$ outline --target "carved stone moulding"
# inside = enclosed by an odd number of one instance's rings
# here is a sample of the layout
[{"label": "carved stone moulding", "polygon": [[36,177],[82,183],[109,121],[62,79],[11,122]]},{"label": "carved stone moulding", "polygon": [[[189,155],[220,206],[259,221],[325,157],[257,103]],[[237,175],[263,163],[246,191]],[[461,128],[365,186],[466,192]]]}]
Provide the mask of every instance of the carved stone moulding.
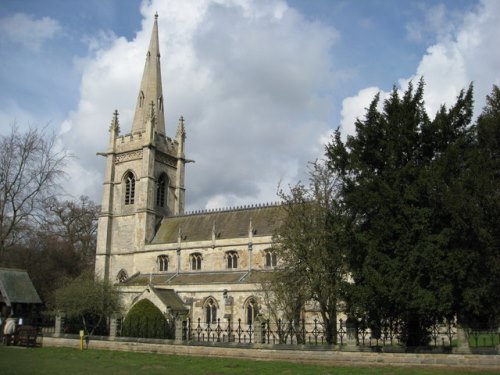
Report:
[{"label": "carved stone moulding", "polygon": [[141,150],[137,150],[118,154],[115,159],[115,164],[117,164],[128,161],[141,159],[142,157],[142,148]]}]

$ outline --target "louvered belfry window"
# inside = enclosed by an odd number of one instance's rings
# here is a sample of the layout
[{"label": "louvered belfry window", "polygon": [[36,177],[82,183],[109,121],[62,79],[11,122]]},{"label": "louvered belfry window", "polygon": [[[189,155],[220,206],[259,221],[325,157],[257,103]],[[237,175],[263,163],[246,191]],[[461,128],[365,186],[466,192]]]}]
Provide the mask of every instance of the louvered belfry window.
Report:
[{"label": "louvered belfry window", "polygon": [[132,172],[128,172],[125,179],[125,205],[130,205],[134,204],[135,198],[135,177]]}]

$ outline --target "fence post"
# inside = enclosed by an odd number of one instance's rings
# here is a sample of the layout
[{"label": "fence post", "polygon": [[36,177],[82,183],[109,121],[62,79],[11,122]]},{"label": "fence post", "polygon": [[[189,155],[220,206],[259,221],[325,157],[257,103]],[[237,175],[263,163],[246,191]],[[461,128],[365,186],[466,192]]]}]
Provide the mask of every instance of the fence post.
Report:
[{"label": "fence post", "polygon": [[254,320],[254,324],[253,341],[254,344],[261,344],[264,342],[263,337],[263,333],[265,325],[265,321],[261,315],[259,314],[258,313]]},{"label": "fence post", "polygon": [[184,315],[177,315],[175,318],[174,322],[175,328],[175,337],[174,342],[177,344],[181,344],[183,341],[183,333],[184,328],[183,327],[187,325],[183,322],[185,322],[186,318]]},{"label": "fence post", "polygon": [[110,340],[114,340],[115,339],[117,335],[118,325],[119,319],[121,318],[121,314],[120,314],[116,312],[112,314],[110,320],[110,327],[109,336]]},{"label": "fence post", "polygon": [[458,345],[457,352],[460,353],[470,353],[469,341],[468,340],[468,335],[465,328],[461,326],[457,325],[457,337]]},{"label": "fence post", "polygon": [[65,313],[61,311],[58,311],[55,320],[55,329],[54,336],[56,337],[60,337],[63,330],[64,323]]},{"label": "fence post", "polygon": [[357,334],[358,334],[357,330],[356,321],[350,318],[347,318],[345,322],[345,326],[346,334],[345,340],[346,348],[351,351],[356,349],[357,347]]}]

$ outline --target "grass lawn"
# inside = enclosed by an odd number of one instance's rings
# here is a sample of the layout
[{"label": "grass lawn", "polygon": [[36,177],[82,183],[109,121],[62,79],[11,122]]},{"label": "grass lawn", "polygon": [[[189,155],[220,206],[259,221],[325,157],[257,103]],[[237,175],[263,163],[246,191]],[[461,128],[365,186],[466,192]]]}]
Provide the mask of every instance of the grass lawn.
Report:
[{"label": "grass lawn", "polygon": [[255,361],[248,360],[177,356],[157,354],[121,352],[98,350],[88,350],[80,351],[76,349],[64,348],[25,348],[0,346],[0,374],[5,375],[80,375],[126,375],[185,374],[208,375],[231,374],[270,374],[274,375],[285,374],[319,374],[383,374],[387,375],[408,374],[478,374],[486,372],[466,370],[414,367],[410,368],[380,367],[361,368],[357,367],[337,367],[279,362]]}]

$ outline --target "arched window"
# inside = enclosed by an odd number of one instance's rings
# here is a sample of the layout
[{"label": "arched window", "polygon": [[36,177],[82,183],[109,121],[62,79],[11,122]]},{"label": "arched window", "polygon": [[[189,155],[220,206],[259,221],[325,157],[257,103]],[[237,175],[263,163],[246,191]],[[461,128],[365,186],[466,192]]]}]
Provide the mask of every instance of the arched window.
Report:
[{"label": "arched window", "polygon": [[244,307],[245,307],[246,323],[249,324],[253,324],[256,316],[257,314],[257,304],[255,298],[251,297],[247,300],[247,301]]},{"label": "arched window", "polygon": [[168,256],[166,255],[161,255],[157,257],[157,262],[159,267],[159,271],[162,272],[168,271]]},{"label": "arched window", "polygon": [[200,253],[194,253],[190,255],[191,267],[192,270],[201,270],[201,266],[202,256]]},{"label": "arched window", "polygon": [[165,174],[161,174],[157,182],[156,188],[156,205],[164,208],[166,199],[165,200],[166,195],[166,191],[167,179]]},{"label": "arched window", "polygon": [[265,251],[265,266],[268,267],[276,267],[277,263],[277,257],[274,251],[268,249],[268,250]]},{"label": "arched window", "polygon": [[127,272],[123,269],[121,269],[118,273],[116,278],[118,282],[122,283],[128,279],[128,275]]},{"label": "arched window", "polygon": [[134,204],[135,198],[135,177],[133,173],[129,171],[126,175],[125,178],[125,199],[124,201],[125,205],[130,205]]},{"label": "arched window", "polygon": [[226,251],[227,264],[227,268],[232,269],[234,269],[238,267],[238,253],[235,251],[228,251],[227,253]]},{"label": "arched window", "polygon": [[205,311],[206,323],[212,324],[217,322],[217,306],[215,300],[211,297],[206,300],[205,305]]}]

